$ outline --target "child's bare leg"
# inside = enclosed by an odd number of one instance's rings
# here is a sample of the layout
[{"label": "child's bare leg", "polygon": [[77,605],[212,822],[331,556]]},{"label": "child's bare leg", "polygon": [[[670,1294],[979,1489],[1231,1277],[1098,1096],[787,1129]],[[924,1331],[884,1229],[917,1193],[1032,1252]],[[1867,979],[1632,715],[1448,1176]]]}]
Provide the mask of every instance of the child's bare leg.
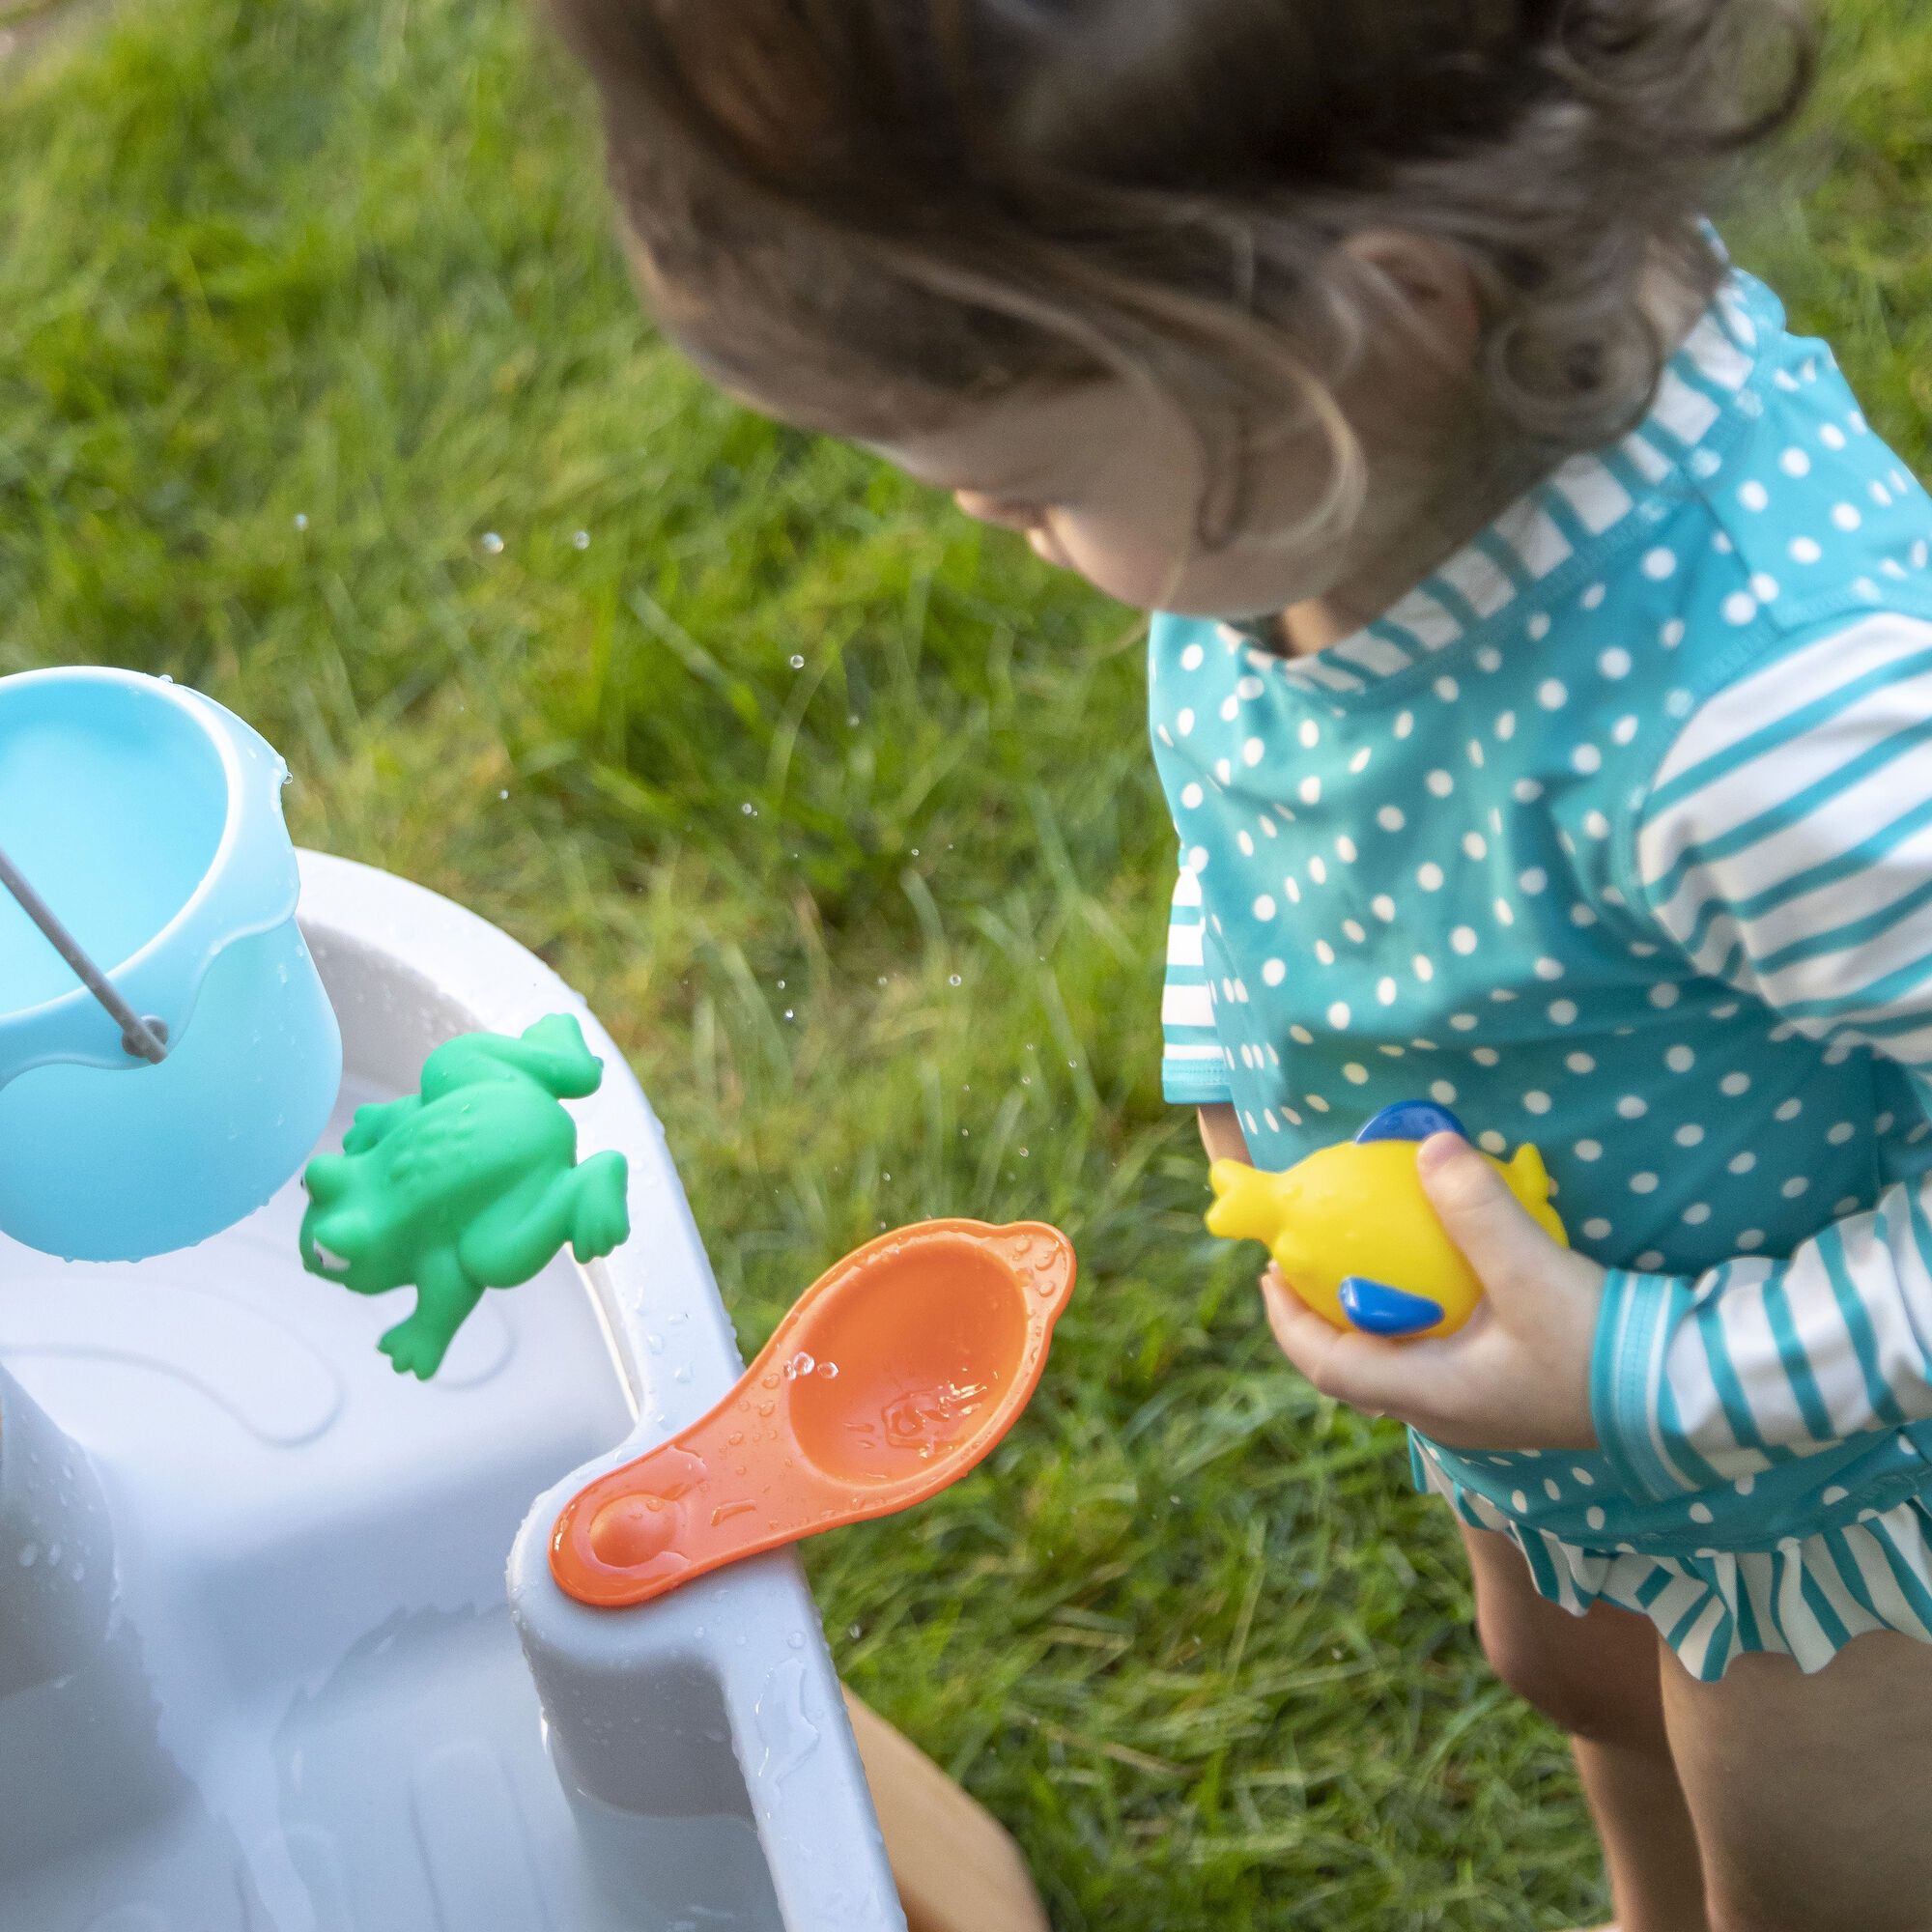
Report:
[{"label": "child's bare leg", "polygon": [[1889,1633],[1860,1636],[1824,1671],[1808,1679],[1785,1657],[1748,1656],[1738,1660],[1719,1685],[1698,1684],[1671,1658],[1663,1663],[1663,1702],[1673,1751],[1704,1848],[1714,1927],[1720,1932],[1918,1932],[1932,1925],[1932,1833],[1926,1823],[1932,1794],[1932,1647]]},{"label": "child's bare leg", "polygon": [[1536,1593],[1520,1552],[1502,1535],[1463,1528],[1476,1586],[1479,1631],[1487,1656],[1502,1680],[1569,1734],[1604,1850],[1621,1932],[1707,1932],[1703,1883],[1696,1834],[1672,1761],[1660,1684],[1659,1640],[1649,1621],[1602,1605],[1577,1619]]}]

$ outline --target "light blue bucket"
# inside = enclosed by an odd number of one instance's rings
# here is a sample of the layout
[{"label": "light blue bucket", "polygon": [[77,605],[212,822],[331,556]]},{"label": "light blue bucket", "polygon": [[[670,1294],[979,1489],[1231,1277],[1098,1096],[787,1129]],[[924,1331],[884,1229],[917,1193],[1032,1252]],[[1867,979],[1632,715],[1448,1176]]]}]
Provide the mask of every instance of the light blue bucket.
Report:
[{"label": "light blue bucket", "polygon": [[341,1081],[341,1041],[335,1020],[295,919],[300,880],[280,807],[287,767],[251,727],[202,695],[149,677],[111,669],[54,669],[0,678],[0,846],[139,1016],[162,1021],[169,1052],[158,1065],[131,1055],[117,1025],[8,893],[0,889],[0,1233],[67,1260],[134,1260],[191,1245],[247,1216],[298,1172],[327,1126]]}]

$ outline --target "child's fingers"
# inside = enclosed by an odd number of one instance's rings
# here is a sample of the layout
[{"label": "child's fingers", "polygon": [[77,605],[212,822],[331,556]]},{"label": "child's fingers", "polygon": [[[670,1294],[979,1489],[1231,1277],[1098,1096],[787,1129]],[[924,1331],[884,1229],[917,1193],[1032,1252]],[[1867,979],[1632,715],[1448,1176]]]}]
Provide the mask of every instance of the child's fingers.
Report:
[{"label": "child's fingers", "polygon": [[1418,1166],[1424,1187],[1450,1236],[1492,1294],[1548,1281],[1552,1261],[1564,1252],[1523,1208],[1493,1165],[1457,1135],[1444,1133],[1431,1137],[1418,1152]]},{"label": "child's fingers", "polygon": [[1331,1326],[1296,1296],[1276,1269],[1270,1269],[1260,1281],[1271,1330],[1284,1354],[1320,1393],[1370,1413],[1418,1421],[1425,1376],[1416,1366],[1412,1348]]},{"label": "child's fingers", "polygon": [[1277,1268],[1271,1267],[1259,1278],[1271,1333],[1284,1353],[1305,1374],[1304,1359],[1321,1349],[1324,1333],[1330,1337],[1336,1332],[1293,1293]]}]

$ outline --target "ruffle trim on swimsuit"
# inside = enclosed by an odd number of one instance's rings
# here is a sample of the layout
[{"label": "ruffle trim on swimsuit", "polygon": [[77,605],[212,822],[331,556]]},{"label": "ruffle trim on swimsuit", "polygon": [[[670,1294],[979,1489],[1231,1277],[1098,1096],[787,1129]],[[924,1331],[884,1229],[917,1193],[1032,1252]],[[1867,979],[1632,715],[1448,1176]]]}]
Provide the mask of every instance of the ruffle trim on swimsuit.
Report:
[{"label": "ruffle trim on swimsuit", "polygon": [[1855,1522],[1784,1541],[1772,1550],[1663,1556],[1643,1554],[1627,1545],[1600,1550],[1577,1546],[1519,1522],[1479,1494],[1467,1491],[1427,1459],[1420,1459],[1426,1487],[1446,1499],[1467,1524],[1507,1536],[1522,1553],[1539,1594],[1578,1617],[1599,1602],[1647,1617],[1693,1678],[1715,1683],[1740,1654],[1788,1654],[1807,1675],[1823,1668],[1857,1635],[1875,1631],[1892,1631],[1932,1644],[1932,1506],[1915,1496],[1886,1511],[1865,1511]]}]

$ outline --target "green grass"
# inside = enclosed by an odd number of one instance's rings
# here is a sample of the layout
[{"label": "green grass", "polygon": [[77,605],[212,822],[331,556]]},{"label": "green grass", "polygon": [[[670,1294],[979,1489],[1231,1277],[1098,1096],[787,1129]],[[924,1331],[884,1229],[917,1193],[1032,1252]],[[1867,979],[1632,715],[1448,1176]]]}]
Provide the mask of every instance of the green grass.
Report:
[{"label": "green grass", "polygon": [[[748,1350],[818,1265],[880,1227],[938,1212],[1058,1218],[1079,1240],[1086,1281],[1031,1415],[983,1473],[915,1516],[824,1541],[808,1557],[842,1669],[1019,1834],[1063,1928],[1554,1927],[1601,1910],[1596,1862],[1560,1741],[1492,1684],[1469,1633],[1468,1588],[1445,1516],[1409,1495],[1399,1436],[1320,1403],[1279,1365],[1257,1321],[1250,1259],[1211,1249],[1191,1130],[1158,1102],[1155,1012],[1170,839],[1142,744],[1139,627],[859,457],[752,421],[703,391],[637,315],[614,254],[582,90],[509,0],[137,0],[115,23],[0,78],[0,668],[89,659],[173,672],[246,713],[293,760],[298,835],[425,881],[499,921],[579,983],[620,1037],[665,1120]],[[1843,0],[1833,75],[1793,194],[1764,209],[1746,250],[1843,350],[1881,424],[1924,468],[1932,399],[1932,32],[1919,0]]]}]

